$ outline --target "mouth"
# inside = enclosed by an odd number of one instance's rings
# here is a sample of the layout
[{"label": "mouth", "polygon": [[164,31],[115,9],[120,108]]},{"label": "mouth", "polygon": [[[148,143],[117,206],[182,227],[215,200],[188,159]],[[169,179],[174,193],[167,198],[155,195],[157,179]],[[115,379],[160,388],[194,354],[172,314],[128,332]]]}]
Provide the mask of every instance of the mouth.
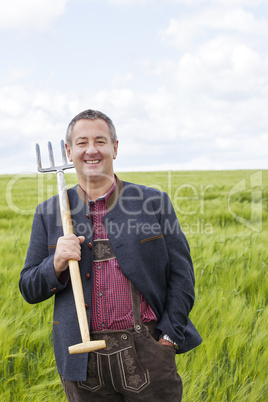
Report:
[{"label": "mouth", "polygon": [[99,160],[85,160],[85,163],[88,164],[97,164],[101,161]]}]

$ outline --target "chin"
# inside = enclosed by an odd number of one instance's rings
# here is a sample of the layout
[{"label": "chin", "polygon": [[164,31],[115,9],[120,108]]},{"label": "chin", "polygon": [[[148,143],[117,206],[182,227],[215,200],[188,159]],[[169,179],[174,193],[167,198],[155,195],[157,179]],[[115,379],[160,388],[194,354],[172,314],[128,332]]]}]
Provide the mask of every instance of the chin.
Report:
[{"label": "chin", "polygon": [[91,179],[96,178],[100,178],[104,175],[100,172],[96,171],[87,171],[84,176],[86,178]]}]

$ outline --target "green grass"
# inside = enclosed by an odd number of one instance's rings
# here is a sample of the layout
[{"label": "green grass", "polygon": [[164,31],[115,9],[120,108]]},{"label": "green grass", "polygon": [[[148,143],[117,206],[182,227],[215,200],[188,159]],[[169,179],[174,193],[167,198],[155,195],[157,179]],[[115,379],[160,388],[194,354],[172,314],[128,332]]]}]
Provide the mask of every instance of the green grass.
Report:
[{"label": "green grass", "polygon": [[[175,207],[181,224],[190,244],[196,277],[196,302],[190,316],[203,338],[203,343],[194,350],[176,357],[178,371],[183,379],[184,389],[183,401],[231,401],[256,402],[268,400],[267,363],[268,359],[267,334],[268,311],[267,306],[268,284],[267,277],[268,253],[267,249],[268,231],[268,171],[223,171],[219,172],[201,171],[193,172],[118,173],[121,179],[155,187],[168,192]],[[1,312],[0,331],[1,383],[0,388],[1,401],[66,401],[56,369],[52,341],[52,321],[53,299],[37,305],[28,305],[22,298],[18,289],[19,274],[23,266],[30,235],[32,219],[36,204],[58,192],[54,174],[25,176],[0,176],[0,189],[2,196],[0,203],[0,259]],[[67,174],[66,179],[69,186],[76,183],[75,175]],[[232,189],[237,188],[241,190],[232,195]]]}]

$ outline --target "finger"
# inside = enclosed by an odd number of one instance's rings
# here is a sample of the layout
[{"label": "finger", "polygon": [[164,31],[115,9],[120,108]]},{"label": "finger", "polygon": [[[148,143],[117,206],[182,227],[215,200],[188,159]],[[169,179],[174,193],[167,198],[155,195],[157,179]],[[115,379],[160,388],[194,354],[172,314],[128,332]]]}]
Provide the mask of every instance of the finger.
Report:
[{"label": "finger", "polygon": [[81,252],[81,248],[80,244],[76,243],[75,243],[65,242],[67,243],[62,243],[57,245],[55,253],[56,257],[58,257],[61,259],[66,261],[70,259],[75,259],[80,258]]},{"label": "finger", "polygon": [[[70,235],[64,235],[66,236],[59,237],[57,243],[61,245],[66,245],[64,246],[71,247],[73,245],[79,245],[85,240],[81,241],[80,240],[77,236],[73,234],[68,234]],[[82,238],[80,239],[85,239],[84,236],[78,236]]]},{"label": "finger", "polygon": [[85,237],[83,236],[78,236],[79,242],[81,244],[85,241]]}]

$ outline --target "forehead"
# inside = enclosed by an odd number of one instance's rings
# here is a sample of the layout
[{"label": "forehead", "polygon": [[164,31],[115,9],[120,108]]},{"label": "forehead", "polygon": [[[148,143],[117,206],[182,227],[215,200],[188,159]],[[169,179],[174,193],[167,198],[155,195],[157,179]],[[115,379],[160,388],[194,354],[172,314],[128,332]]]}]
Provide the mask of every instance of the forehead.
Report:
[{"label": "forehead", "polygon": [[110,134],[110,130],[108,124],[102,119],[96,119],[92,120],[88,119],[79,119],[74,125],[72,131],[72,139],[74,139],[81,136],[83,137],[100,136],[111,137]]}]

